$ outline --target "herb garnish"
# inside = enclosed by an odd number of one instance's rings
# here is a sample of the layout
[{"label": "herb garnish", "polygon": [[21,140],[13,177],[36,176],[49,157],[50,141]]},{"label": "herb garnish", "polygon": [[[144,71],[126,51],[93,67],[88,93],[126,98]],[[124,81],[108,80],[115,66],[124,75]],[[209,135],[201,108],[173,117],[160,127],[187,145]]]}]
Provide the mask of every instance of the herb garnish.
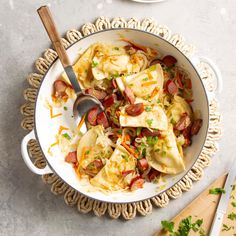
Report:
[{"label": "herb garnish", "polygon": [[147,119],[146,122],[147,123],[150,128],[153,122],[153,119]]},{"label": "herb garnish", "polygon": [[236,214],[232,212],[232,213],[229,214],[227,218],[229,218],[231,220],[235,220],[236,218]]},{"label": "herb garnish", "polygon": [[68,140],[71,140],[71,138],[69,134],[68,133],[64,133],[63,136],[65,138]]},{"label": "herb garnish", "polygon": [[128,162],[128,156],[126,155],[121,155],[122,158],[127,162]]},{"label": "herb garnish", "polygon": [[222,232],[223,231],[229,231],[230,229],[234,229],[234,227],[232,226],[228,226],[225,224],[223,224]]},{"label": "herb garnish", "polygon": [[232,191],[234,191],[236,187],[235,183],[234,185],[231,185],[232,189]]},{"label": "herb garnish", "polygon": [[98,64],[98,62],[92,61],[92,68],[95,68]]},{"label": "herb garnish", "polygon": [[236,207],[236,202],[231,202],[231,205],[234,207]]},{"label": "herb garnish", "polygon": [[117,131],[118,134],[122,134],[122,130],[120,129],[118,130]]},{"label": "herb garnish", "polygon": [[145,111],[148,112],[149,112],[153,109],[152,108],[147,106],[146,108],[145,106]]},{"label": "herb garnish", "polygon": [[226,193],[225,189],[221,188],[213,188],[215,189],[210,189],[209,192],[209,194],[213,194],[216,195],[220,194],[224,193],[222,194]]},{"label": "herb garnish", "polygon": [[151,71],[155,71],[156,69],[156,65],[151,65],[153,66],[149,67],[150,72]]},{"label": "herb garnish", "polygon": [[170,123],[171,121],[171,124],[175,125],[176,123],[174,119],[172,117]]},{"label": "herb garnish", "polygon": [[142,128],[141,127],[137,127],[136,134],[138,137],[141,133]]},{"label": "herb garnish", "polygon": [[146,81],[148,80],[148,77],[146,77],[141,80]]},{"label": "herb garnish", "polygon": [[63,108],[66,112],[68,109],[65,105]]},{"label": "herb garnish", "polygon": [[88,155],[90,152],[90,150],[87,150],[85,153],[85,155]]},{"label": "herb garnish", "polygon": [[174,229],[174,222],[169,222],[171,221],[163,220],[165,221],[161,221],[162,226],[164,231],[169,232],[171,232],[172,233]]},{"label": "herb garnish", "polygon": [[154,145],[158,142],[158,137],[157,136],[151,137],[153,136],[149,136],[148,138],[147,136],[147,142],[148,144],[153,146]]},{"label": "herb garnish", "polygon": [[164,231],[169,232],[170,234],[170,236],[187,236],[191,230],[191,228],[194,232],[198,232],[199,230],[199,234],[202,236],[206,235],[205,234],[204,230],[201,228],[200,228],[203,222],[203,220],[201,219],[196,220],[196,222],[192,223],[192,218],[193,217],[189,216],[188,217],[182,220],[179,225],[177,231],[174,231],[174,222],[165,221],[161,221],[162,226]]},{"label": "herb garnish", "polygon": [[114,47],[113,50],[119,50],[119,47]]}]

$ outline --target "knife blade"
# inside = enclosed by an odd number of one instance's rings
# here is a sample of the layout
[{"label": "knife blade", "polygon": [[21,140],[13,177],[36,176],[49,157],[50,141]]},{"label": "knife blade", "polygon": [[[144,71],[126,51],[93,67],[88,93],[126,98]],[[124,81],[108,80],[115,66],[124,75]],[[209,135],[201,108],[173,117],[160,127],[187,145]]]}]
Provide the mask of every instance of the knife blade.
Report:
[{"label": "knife blade", "polygon": [[229,172],[225,183],[224,188],[226,192],[223,194],[221,194],[220,200],[218,205],[211,228],[209,236],[218,236],[220,232],[224,216],[226,214],[228,205],[230,198],[232,190],[232,186],[235,180],[236,176],[236,159],[233,163]]}]

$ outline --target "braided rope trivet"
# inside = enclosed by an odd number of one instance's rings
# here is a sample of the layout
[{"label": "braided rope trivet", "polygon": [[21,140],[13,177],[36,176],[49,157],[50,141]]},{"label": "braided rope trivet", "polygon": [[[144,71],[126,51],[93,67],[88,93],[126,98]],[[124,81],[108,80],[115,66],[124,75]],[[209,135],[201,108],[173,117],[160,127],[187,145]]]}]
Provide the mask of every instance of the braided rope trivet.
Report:
[{"label": "braided rope trivet", "polygon": [[[51,190],[55,195],[64,194],[65,203],[69,206],[77,205],[77,209],[81,212],[86,213],[93,211],[96,216],[102,216],[107,212],[114,219],[118,218],[122,215],[126,220],[135,218],[137,212],[144,217],[151,213],[153,205],[157,207],[166,207],[171,199],[175,199],[181,196],[182,192],[191,190],[194,181],[199,181],[203,175],[203,169],[210,164],[211,156],[218,150],[217,143],[221,133],[220,124],[220,115],[218,110],[217,101],[213,100],[210,105],[210,119],[209,130],[204,147],[198,159],[193,167],[184,178],[177,183],[172,188],[161,194],[148,200],[127,204],[118,204],[106,203],[90,199],[74,190],[65,183],[55,174],[49,174],[42,176],[44,182],[51,185]],[[183,52],[186,56],[190,56],[194,54],[194,47],[185,43],[184,39],[181,35],[177,34],[172,35],[170,29],[165,26],[157,24],[156,21],[150,18],[146,18],[141,21],[136,18],[132,18],[128,20],[121,17],[110,19],[106,17],[99,17],[94,24],[88,23],[82,26],[81,32],[75,29],[69,30],[66,34],[66,39],[63,37],[63,43],[66,48],[84,36],[104,29],[126,27],[140,29],[156,34],[170,42]],[[34,105],[38,88],[44,75],[57,56],[56,52],[51,49],[47,49],[44,53],[43,57],[38,58],[35,63],[37,72],[29,75],[27,79],[31,87],[24,90],[24,97],[27,102],[21,107],[21,112],[24,117],[20,126],[26,130],[32,130],[34,127]],[[34,162],[37,167],[42,168],[45,166],[46,162],[36,140],[29,141],[29,151],[34,159]],[[206,64],[200,63],[197,67],[201,77],[206,85],[206,89],[212,90],[212,84],[214,80],[214,75]]]}]

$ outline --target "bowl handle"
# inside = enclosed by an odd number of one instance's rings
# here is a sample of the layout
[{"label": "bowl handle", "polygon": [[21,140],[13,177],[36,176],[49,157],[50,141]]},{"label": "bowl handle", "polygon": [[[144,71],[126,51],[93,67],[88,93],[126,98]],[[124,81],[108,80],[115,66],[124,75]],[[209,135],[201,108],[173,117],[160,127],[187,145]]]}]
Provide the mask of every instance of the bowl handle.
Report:
[{"label": "bowl handle", "polygon": [[223,86],[223,82],[222,75],[218,67],[212,60],[207,57],[203,56],[197,56],[199,57],[195,57],[191,60],[195,66],[196,65],[200,63],[198,62],[204,62],[210,66],[215,75],[216,81],[216,89],[215,87],[214,91],[207,91],[208,96],[209,100],[212,100],[215,96],[215,94],[220,94],[222,92]]},{"label": "bowl handle", "polygon": [[45,168],[41,169],[35,166],[32,162],[29,155],[28,148],[28,143],[31,139],[35,139],[35,134],[33,129],[31,132],[24,137],[21,143],[21,153],[24,161],[27,166],[32,172],[36,174],[41,175],[52,173],[53,173],[51,169],[50,169],[48,165],[45,166]]}]

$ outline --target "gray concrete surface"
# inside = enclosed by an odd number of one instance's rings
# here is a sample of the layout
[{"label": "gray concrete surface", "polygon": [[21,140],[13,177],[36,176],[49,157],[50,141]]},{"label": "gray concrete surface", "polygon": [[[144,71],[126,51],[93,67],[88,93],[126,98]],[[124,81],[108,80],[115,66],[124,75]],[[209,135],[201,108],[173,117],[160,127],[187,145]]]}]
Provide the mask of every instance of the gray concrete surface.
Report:
[{"label": "gray concrete surface", "polygon": [[[236,48],[235,44],[236,38],[236,1],[230,0],[171,0],[158,4],[146,5],[123,0],[93,0],[89,1],[83,0],[79,1],[73,0],[36,0],[32,1],[26,0],[1,0],[0,17],[0,100],[0,192],[0,235],[58,235],[87,235],[151,235],[160,228],[160,220],[169,219],[174,216],[190,202],[210,183],[218,176],[226,171],[231,159],[235,159],[236,143],[236,124],[235,120],[236,112],[236,79],[235,64]],[[133,220],[126,222],[122,220],[112,220],[107,217],[98,218],[91,214],[84,215],[78,213],[76,209],[67,207],[61,197],[54,196],[50,191],[49,187],[42,183],[40,178],[29,171],[23,162],[20,153],[20,140],[27,133],[20,128],[21,116],[18,109],[24,102],[22,94],[23,90],[26,86],[25,78],[33,69],[33,62],[49,44],[47,37],[36,13],[36,10],[41,4],[50,3],[57,23],[62,33],[71,28],[77,28],[83,23],[94,20],[99,15],[114,16],[136,17],[152,16],[159,22],[167,25],[175,32],[181,32],[189,42],[193,43],[197,46],[199,55],[206,55],[216,62],[221,70],[224,78],[224,91],[219,97],[223,119],[223,135],[220,145],[220,151],[213,159],[211,166],[206,169],[203,179],[194,185],[192,191],[183,194],[181,198],[171,202],[166,209],[154,209],[152,214],[146,217],[138,217]]]}]

